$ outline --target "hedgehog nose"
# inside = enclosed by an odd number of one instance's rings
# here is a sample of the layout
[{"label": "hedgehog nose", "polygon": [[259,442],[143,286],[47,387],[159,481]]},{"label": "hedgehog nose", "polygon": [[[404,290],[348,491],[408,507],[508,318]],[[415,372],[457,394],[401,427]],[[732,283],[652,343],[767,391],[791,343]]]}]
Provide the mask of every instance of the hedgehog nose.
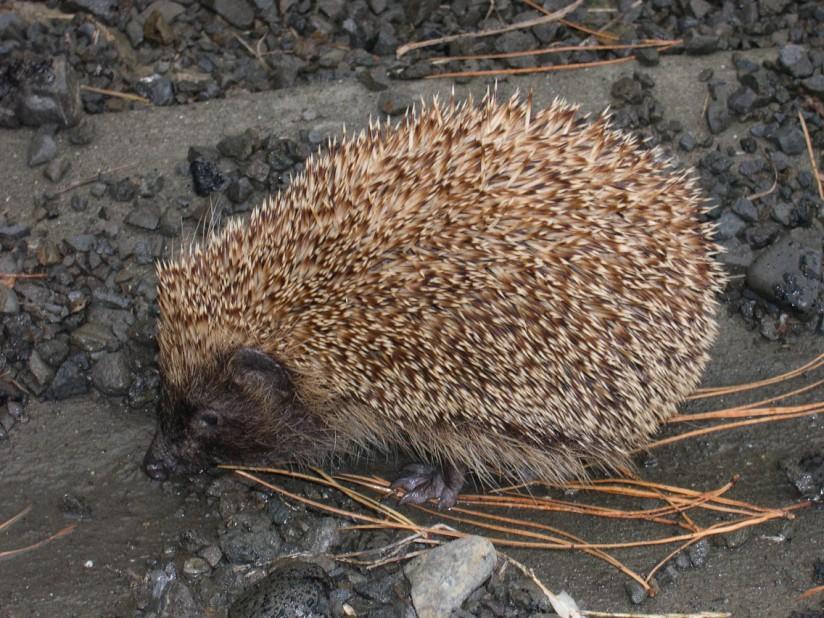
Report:
[{"label": "hedgehog nose", "polygon": [[151,478],[155,480],[162,481],[166,480],[170,475],[170,470],[166,463],[161,459],[155,458],[152,452],[148,451],[144,457],[143,462],[143,468],[146,474]]},{"label": "hedgehog nose", "polygon": [[177,463],[176,459],[173,455],[162,432],[158,431],[155,436],[143,459],[143,469],[148,476],[153,479],[162,481],[168,479],[175,470]]}]

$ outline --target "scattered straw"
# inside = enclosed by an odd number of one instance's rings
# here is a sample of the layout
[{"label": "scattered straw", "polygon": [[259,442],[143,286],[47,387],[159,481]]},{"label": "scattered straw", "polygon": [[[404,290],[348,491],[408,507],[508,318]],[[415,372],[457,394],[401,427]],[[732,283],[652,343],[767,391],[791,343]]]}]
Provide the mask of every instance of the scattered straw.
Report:
[{"label": "scattered straw", "polygon": [[398,59],[410,51],[463,39],[478,38],[497,35],[511,31],[528,28],[560,20],[562,18],[577,8],[582,4],[583,0],[576,0],[563,8],[553,13],[550,13],[540,17],[515,23],[496,29],[491,29],[470,33],[464,33],[446,36],[408,44],[400,46],[396,51],[396,55]]}]

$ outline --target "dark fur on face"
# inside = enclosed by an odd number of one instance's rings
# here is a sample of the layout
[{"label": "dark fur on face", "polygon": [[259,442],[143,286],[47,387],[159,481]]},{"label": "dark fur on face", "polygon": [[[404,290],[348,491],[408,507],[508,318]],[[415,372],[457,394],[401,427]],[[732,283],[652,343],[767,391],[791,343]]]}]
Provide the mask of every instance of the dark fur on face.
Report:
[{"label": "dark fur on face", "polygon": [[157,433],[142,463],[148,475],[156,479],[164,479],[176,471],[194,471],[214,462],[252,463],[262,455],[268,460],[291,459],[294,455],[316,449],[317,439],[322,432],[319,422],[309,414],[296,398],[289,374],[279,363],[258,349],[240,347],[207,376],[189,385],[188,392],[177,392],[164,386]]}]

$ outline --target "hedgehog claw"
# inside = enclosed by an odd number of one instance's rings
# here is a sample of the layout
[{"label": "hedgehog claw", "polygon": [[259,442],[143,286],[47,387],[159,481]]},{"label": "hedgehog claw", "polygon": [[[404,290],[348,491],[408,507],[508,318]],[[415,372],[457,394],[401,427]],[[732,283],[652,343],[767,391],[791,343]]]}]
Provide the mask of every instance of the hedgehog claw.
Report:
[{"label": "hedgehog claw", "polygon": [[399,504],[414,504],[421,505],[433,498],[436,502],[439,510],[451,509],[455,505],[460,490],[463,485],[465,475],[464,470],[454,465],[446,464],[441,471],[435,466],[420,464],[412,464],[404,467],[403,471],[405,475],[393,482],[391,486],[392,489],[403,489],[404,495],[399,499]]}]

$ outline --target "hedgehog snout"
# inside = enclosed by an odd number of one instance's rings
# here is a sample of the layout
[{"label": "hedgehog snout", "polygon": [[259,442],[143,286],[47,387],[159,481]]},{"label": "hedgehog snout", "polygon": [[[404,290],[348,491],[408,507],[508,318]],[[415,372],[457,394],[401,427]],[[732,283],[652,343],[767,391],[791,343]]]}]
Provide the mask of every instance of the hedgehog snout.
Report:
[{"label": "hedgehog snout", "polygon": [[174,472],[178,465],[178,459],[172,452],[166,440],[161,431],[158,431],[144,456],[142,466],[145,473],[152,479],[162,481],[168,479]]}]

